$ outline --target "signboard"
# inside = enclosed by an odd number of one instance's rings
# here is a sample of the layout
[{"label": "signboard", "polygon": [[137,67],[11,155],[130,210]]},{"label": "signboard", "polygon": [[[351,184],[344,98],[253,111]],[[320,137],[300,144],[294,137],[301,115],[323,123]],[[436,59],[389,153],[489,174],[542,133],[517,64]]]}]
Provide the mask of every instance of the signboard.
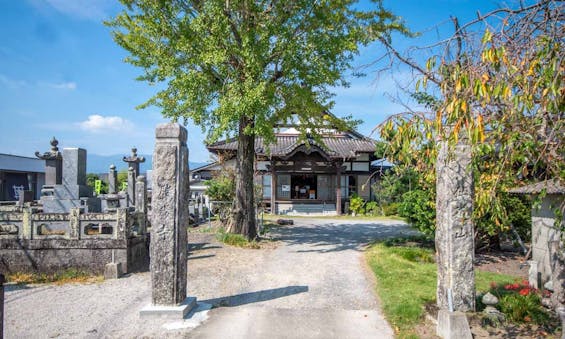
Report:
[{"label": "signboard", "polygon": [[282,188],[281,188],[283,192],[290,192],[290,185],[282,185]]},{"label": "signboard", "polygon": [[94,185],[94,190],[97,195],[99,195],[101,191],[102,181],[100,180],[95,180]]}]

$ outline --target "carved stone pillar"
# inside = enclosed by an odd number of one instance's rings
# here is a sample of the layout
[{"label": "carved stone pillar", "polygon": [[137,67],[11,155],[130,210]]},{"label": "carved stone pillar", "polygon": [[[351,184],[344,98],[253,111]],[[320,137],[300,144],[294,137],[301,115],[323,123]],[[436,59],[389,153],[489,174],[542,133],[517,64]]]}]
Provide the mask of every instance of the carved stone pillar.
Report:
[{"label": "carved stone pillar", "polygon": [[471,147],[461,139],[458,145],[451,146],[445,141],[440,141],[436,167],[437,180],[436,187],[437,192],[436,205],[437,214],[435,240],[437,255],[438,280],[437,285],[437,304],[439,309],[464,312],[475,310],[475,277],[473,264],[474,258],[474,228],[472,219],[474,195],[473,178],[471,163]]},{"label": "carved stone pillar", "polygon": [[151,260],[150,265],[152,285],[152,305],[145,308],[140,312],[141,316],[161,316],[175,318],[182,318],[196,303],[196,298],[187,298],[187,228],[189,220],[189,215],[187,205],[189,198],[189,182],[187,136],[187,130],[177,123],[159,124],[156,129],[156,143],[154,149],[152,179],[153,177],[152,200],[150,256]]}]

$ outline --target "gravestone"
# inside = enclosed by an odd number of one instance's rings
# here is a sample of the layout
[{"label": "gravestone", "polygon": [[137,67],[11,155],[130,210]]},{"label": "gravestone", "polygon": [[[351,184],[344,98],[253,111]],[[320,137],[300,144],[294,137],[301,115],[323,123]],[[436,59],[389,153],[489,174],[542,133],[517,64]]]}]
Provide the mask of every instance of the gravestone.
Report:
[{"label": "gravestone", "polygon": [[151,217],[150,267],[152,286],[152,304],[142,309],[140,313],[140,317],[161,317],[182,319],[196,304],[196,298],[186,296],[187,286],[187,228],[189,220],[188,210],[186,206],[189,199],[189,182],[187,136],[187,132],[185,128],[176,123],[159,124],[156,129],[156,141],[153,158],[152,212]]},{"label": "gravestone", "polygon": [[128,195],[128,206],[135,206],[135,200],[136,196],[135,189],[135,183],[136,179],[140,174],[140,163],[145,162],[145,158],[137,156],[137,148],[133,147],[131,150],[131,156],[123,156],[123,161],[128,164],[128,177],[127,181],[128,185],[127,191]]},{"label": "gravestone", "polygon": [[146,162],[145,161],[145,157],[139,157],[137,154],[137,148],[133,147],[131,150],[131,154],[129,157],[125,156],[123,157],[123,161],[127,163],[128,164],[128,168],[133,168],[134,173],[136,178],[140,173],[140,163]]},{"label": "gravestone", "polygon": [[103,194],[97,195],[101,201],[101,208],[103,212],[115,211],[119,208],[123,208],[128,206],[128,198],[127,194],[122,192],[118,192],[118,184],[116,166],[112,164],[109,169],[108,178],[108,194]]},{"label": "gravestone", "polygon": [[45,186],[53,186],[62,183],[62,156],[58,148],[58,141],[53,137],[50,143],[51,145],[51,150],[42,154],[39,152],[35,152],[35,156],[40,159],[45,160]]},{"label": "gravestone", "polygon": [[465,312],[475,310],[475,279],[473,263],[474,259],[474,230],[472,218],[474,196],[473,178],[471,164],[471,147],[460,138],[459,143],[453,146],[444,141],[440,141],[436,166],[437,184],[435,241],[437,254],[437,305],[440,310],[457,311]]},{"label": "gravestone", "polygon": [[96,212],[100,211],[100,200],[96,198],[92,197],[92,189],[86,185],[86,163],[87,153],[85,149],[79,148],[64,148],[62,158],[63,158],[62,173],[62,184],[55,185],[51,188],[52,194],[46,195],[41,197],[44,213],[68,213],[71,208],[79,208],[85,212]]},{"label": "gravestone", "polygon": [[135,183],[136,173],[133,167],[129,167],[127,175],[127,200],[128,206],[135,206]]},{"label": "gravestone", "polygon": [[117,187],[118,183],[117,176],[116,166],[112,164],[109,169],[108,182],[108,194],[114,194],[118,192]]},{"label": "gravestone", "polygon": [[146,179],[145,177],[141,175],[137,177],[135,187],[136,185],[136,203],[135,208],[136,212],[144,213],[144,215],[147,211],[147,198]]}]

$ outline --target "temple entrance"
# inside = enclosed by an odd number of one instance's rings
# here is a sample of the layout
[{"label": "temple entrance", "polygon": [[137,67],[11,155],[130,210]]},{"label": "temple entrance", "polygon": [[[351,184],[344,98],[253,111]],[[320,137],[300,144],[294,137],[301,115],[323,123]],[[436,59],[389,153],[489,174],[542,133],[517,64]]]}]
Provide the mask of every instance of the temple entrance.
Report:
[{"label": "temple entrance", "polygon": [[317,185],[317,176],[312,174],[298,174],[296,175],[291,175],[291,188],[292,190],[291,199],[317,199],[317,192],[318,194]]}]

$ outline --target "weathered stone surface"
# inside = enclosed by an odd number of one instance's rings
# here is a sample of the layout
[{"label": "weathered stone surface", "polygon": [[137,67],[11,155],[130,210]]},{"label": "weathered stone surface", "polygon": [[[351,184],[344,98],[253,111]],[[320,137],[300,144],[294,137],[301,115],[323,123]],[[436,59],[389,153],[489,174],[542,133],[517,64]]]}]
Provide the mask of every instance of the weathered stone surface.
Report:
[{"label": "weathered stone surface", "polygon": [[120,262],[116,262],[118,263],[109,263],[105,265],[104,274],[104,279],[107,280],[112,279],[116,279],[120,278],[123,274],[122,263]]},{"label": "weathered stone surface", "polygon": [[473,179],[471,167],[471,146],[461,143],[451,147],[444,141],[440,141],[436,169],[437,174],[436,223],[436,236],[435,240],[437,253],[438,281],[437,288],[437,304],[440,309],[460,311],[475,311],[475,278],[473,265],[474,257],[474,231],[472,218],[473,206]]},{"label": "weathered stone surface", "polygon": [[0,235],[17,235],[19,231],[19,227],[15,224],[0,224]]},{"label": "weathered stone surface", "polygon": [[54,136],[50,143],[51,145],[51,150],[42,154],[39,152],[35,152],[36,157],[40,159],[45,160],[45,186],[52,186],[57,185],[62,183],[62,157],[57,146],[58,142]]},{"label": "weathered stone surface", "polygon": [[447,339],[472,339],[472,335],[470,329],[465,313],[461,312],[450,312],[444,309],[440,309],[438,313],[437,335],[442,338]]},{"label": "weathered stone surface", "polygon": [[135,206],[135,171],[133,167],[129,167],[127,177],[127,192],[128,206]]},{"label": "weathered stone surface", "polygon": [[504,322],[506,318],[504,314],[496,309],[495,307],[488,305],[483,311],[485,318],[484,320],[491,326],[497,326]]},{"label": "weathered stone surface", "polygon": [[140,163],[146,162],[144,157],[139,157],[137,154],[137,149],[138,148],[134,147],[131,150],[131,155],[128,157],[124,156],[122,160],[128,164],[128,168],[133,168],[135,177],[139,176],[140,174]]},{"label": "weathered stone surface", "polygon": [[137,269],[146,269],[148,255],[145,236],[121,240],[113,239],[40,239],[31,240],[21,239],[0,239],[0,271],[11,272],[38,272],[49,273],[74,268],[94,273],[103,273],[106,264],[112,261],[112,253],[114,253],[114,260],[121,263],[124,273],[130,272]]},{"label": "weathered stone surface", "polygon": [[69,214],[69,238],[74,239],[79,239],[80,237],[80,209],[76,208],[72,208]]},{"label": "weathered stone surface", "polygon": [[498,304],[499,301],[498,298],[489,292],[487,292],[482,298],[481,300],[484,305],[494,305]]},{"label": "weathered stone surface", "polygon": [[553,282],[550,280],[548,281],[544,284],[544,289],[547,290],[551,291],[552,292],[554,291],[553,286]]},{"label": "weathered stone surface", "polygon": [[127,208],[127,194],[121,193],[117,193],[115,194],[103,194],[98,196],[100,200],[101,204],[101,208],[102,212],[114,211],[119,208]]},{"label": "weathered stone surface", "polygon": [[62,184],[66,186],[81,185],[86,185],[86,163],[87,153],[85,149],[79,148],[63,148],[63,173]]},{"label": "weathered stone surface", "polygon": [[181,304],[186,299],[187,235],[186,228],[188,224],[188,209],[186,205],[189,195],[188,150],[186,144],[187,133],[185,128],[175,123],[157,125],[156,131],[156,142],[154,150],[152,178],[153,178],[151,223],[152,225],[150,251],[151,260],[150,265],[152,281],[152,305],[164,305],[169,306]]},{"label": "weathered stone surface", "polygon": [[156,318],[164,320],[182,320],[196,305],[196,298],[192,297],[187,297],[183,302],[178,305],[149,305],[143,308],[140,312],[140,318],[146,318],[154,319]]},{"label": "weathered stone surface", "polygon": [[[556,227],[557,216],[555,212],[556,208],[560,208],[561,215],[565,215],[565,210],[564,195],[548,194],[541,201],[541,206],[532,208],[532,260],[537,261],[537,270],[541,275],[542,283],[551,279],[552,273],[552,260],[548,244],[555,241],[560,241],[561,237],[560,227]],[[541,287],[536,285],[537,288]],[[536,280],[537,283],[537,275]]]},{"label": "weathered stone surface", "polygon": [[118,190],[117,189],[118,182],[117,179],[117,175],[116,166],[112,164],[109,169],[108,182],[108,194],[116,194]]},{"label": "weathered stone surface", "polygon": [[146,213],[147,211],[147,199],[146,178],[143,176],[138,176],[135,183],[136,187],[135,189],[136,195],[136,201],[135,210],[138,212]]},{"label": "weathered stone surface", "polygon": [[560,314],[562,321],[565,320],[563,317],[565,314],[565,250],[561,241],[553,241],[548,244],[552,267],[551,268],[551,277],[553,292],[551,296],[551,300],[555,311],[559,314],[560,310],[562,310],[564,314]]},{"label": "weathered stone surface", "polygon": [[101,210],[101,206],[100,199],[92,197],[88,197],[76,199],[57,199],[52,196],[48,197],[43,196],[41,200],[43,207],[44,213],[67,213],[73,208],[79,208],[85,212],[97,212]]}]

